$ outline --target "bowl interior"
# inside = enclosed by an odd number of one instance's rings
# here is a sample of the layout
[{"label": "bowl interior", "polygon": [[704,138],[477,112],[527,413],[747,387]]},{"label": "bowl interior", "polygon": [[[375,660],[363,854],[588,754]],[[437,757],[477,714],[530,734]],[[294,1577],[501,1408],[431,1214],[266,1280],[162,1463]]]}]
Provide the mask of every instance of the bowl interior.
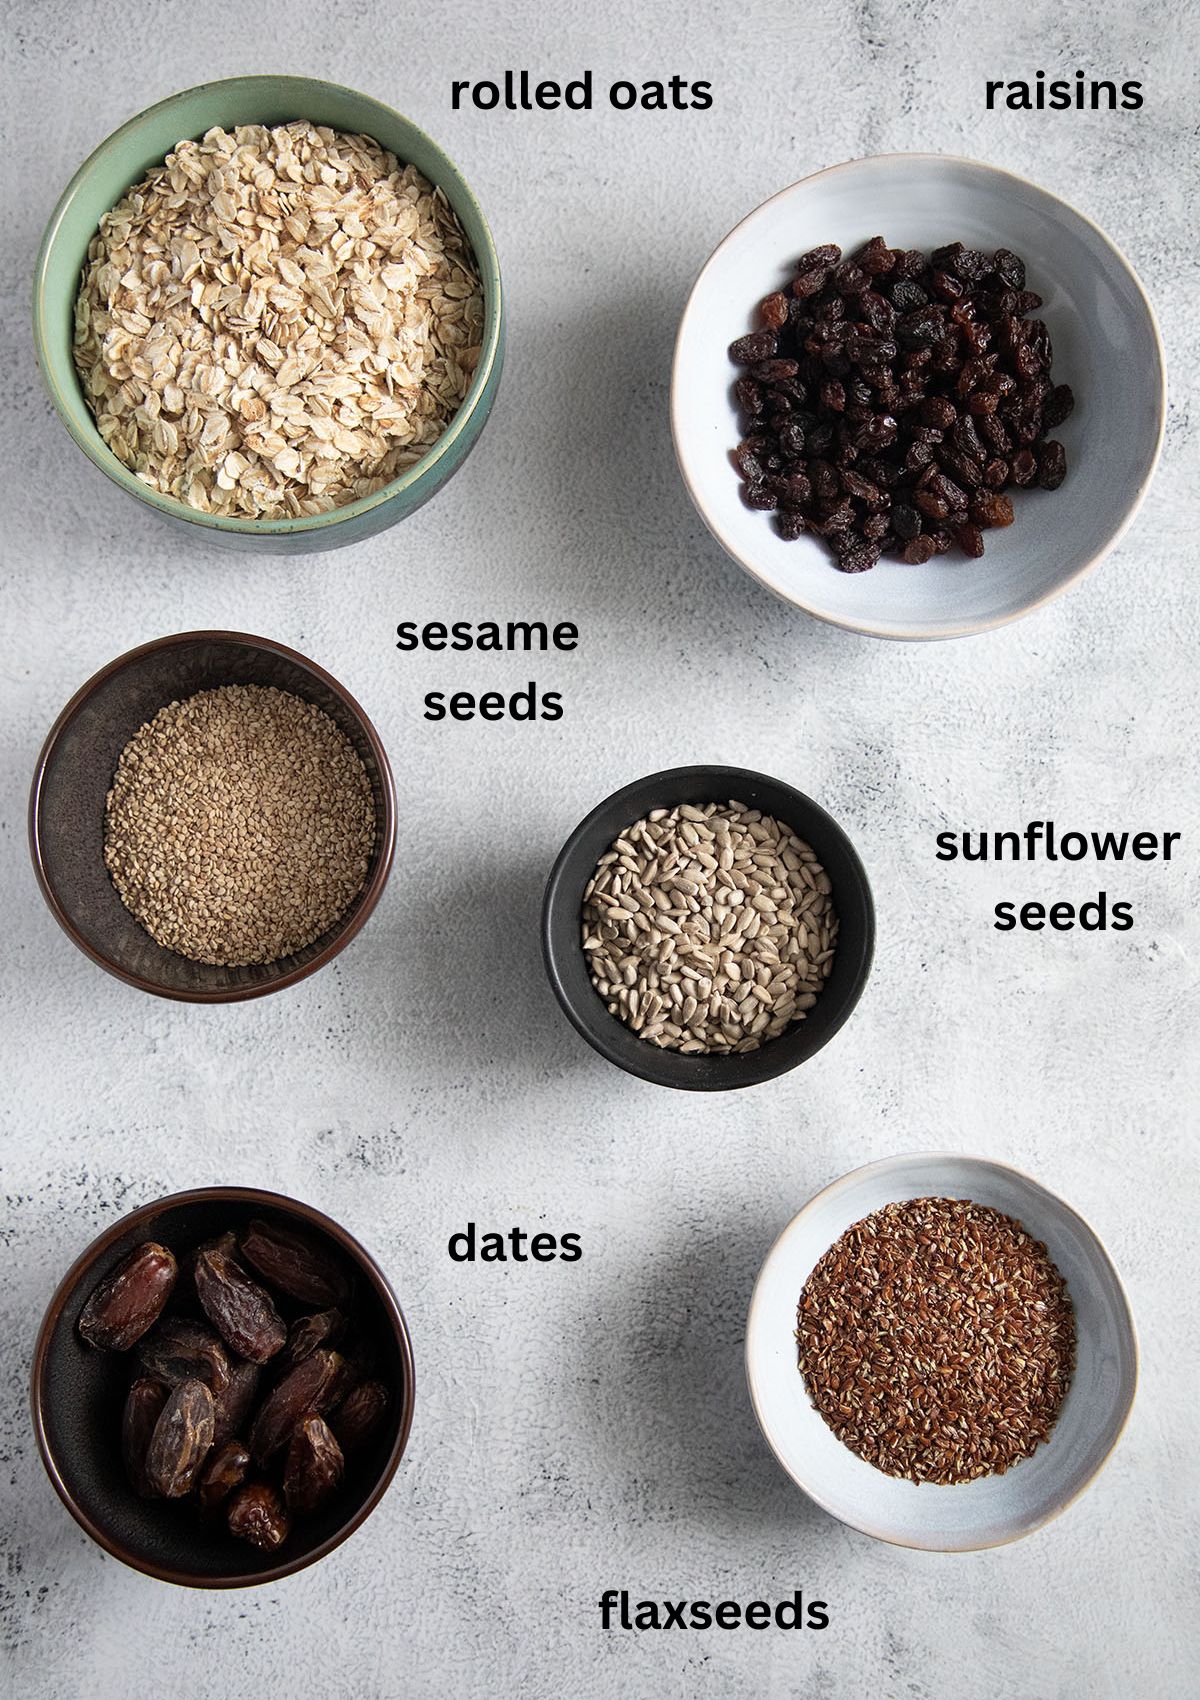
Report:
[{"label": "bowl interior", "polygon": [[[552,984],[571,1022],[604,1057],[654,1084],[696,1090],[737,1088],[775,1077],[811,1057],[837,1032],[852,1010],[865,984],[874,949],[874,912],[865,870],[842,828],[810,798],[777,780],[741,769],[703,766],[673,770],[650,776],[618,791],[589,815],[568,839],[551,875],[545,898],[543,921],[544,956]],[[755,1052],[730,1056],[679,1055],[643,1041],[608,1011],[590,978],[582,948],[580,926],[584,892],[600,858],[623,830],[654,808],[736,800],[785,822],[812,845],[831,880],[840,930],[830,979],[807,1017]]]},{"label": "bowl interior", "polygon": [[[1151,310],[1131,268],[1098,229],[1053,195],[1001,170],[967,160],[894,154],[852,162],[795,184],[761,206],[731,233],[700,274],[681,326],[674,363],[672,413],[677,454],[690,494],[708,525],[728,552],[775,593],[830,621],[875,635],[917,639],[960,635],[1011,620],[1064,589],[1114,542],[1135,512],[1157,462],[1166,401],[1161,351]],[[832,241],[849,250],[878,233],[893,245],[927,249],[955,240],[989,250],[1007,246],[1026,260],[1029,287],[1041,294],[1054,349],[1054,379],[1074,388],[1076,410],[1054,433],[1066,446],[1069,474],[1059,491],[1016,490],[1014,525],[985,533],[986,553],[979,561],[941,555],[920,568],[887,559],[861,576],[839,573],[821,540],[807,537],[787,543],[776,534],[770,515],[746,509],[729,455],[740,436],[727,345],[756,324],[760,298],[789,283],[795,259],[809,247]]]},{"label": "bowl interior", "polygon": [[[486,384],[500,338],[500,280],[493,242],[483,213],[461,174],[428,135],[384,104],[339,85],[302,77],[259,76],[230,79],[186,90],[144,111],[107,138],[83,165],[66,192],[46,236],[35,279],[35,332],[39,361],[56,405],[76,440],[104,471],[131,493],[163,511],[220,530],[289,535],[338,523],[417,483],[450,446],[458,423],[466,419]],[[383,491],[325,515],[305,519],[243,520],[196,514],[171,498],[152,491],[118,461],[101,439],[83,394],[72,359],[73,313],[86,251],[102,216],[183,138],[200,138],[212,127],[283,123],[303,118],[349,133],[368,134],[443,190],[467,232],[482,276],[485,300],[484,350],[463,406],[436,446]]]},{"label": "bowl interior", "polygon": [[[406,1342],[390,1293],[354,1241],[314,1212],[290,1210],[274,1197],[239,1189],[226,1199],[207,1192],[164,1201],[109,1232],[72,1272],[59,1309],[48,1316],[34,1395],[56,1484],[107,1546],[126,1562],[178,1581],[218,1587],[253,1583],[294,1568],[329,1549],[368,1506],[406,1436],[412,1405]],[[119,1439],[122,1410],[137,1353],[101,1353],[84,1344],[75,1328],[80,1311],[96,1285],[135,1245],[154,1237],[180,1255],[229,1228],[239,1232],[254,1217],[282,1221],[328,1242],[355,1275],[355,1302],[363,1319],[363,1332],[379,1359],[379,1378],[395,1392],[384,1427],[359,1460],[349,1463],[343,1488],[326,1507],[296,1525],[284,1546],[267,1554],[231,1537],[221,1524],[206,1526],[187,1503],[140,1499],[127,1484],[121,1463]]]},{"label": "bowl interior", "polygon": [[[767,1257],[754,1291],[747,1333],[747,1371],[756,1413],[768,1442],[791,1477],[835,1517],[881,1540],[932,1550],[967,1550],[1001,1544],[1031,1532],[1068,1504],[1099,1470],[1119,1437],[1133,1400],[1137,1374],[1137,1347],[1129,1308],[1117,1274],[1097,1237],[1075,1212],[1028,1177],[999,1164],[949,1154],[895,1158],[851,1173],[818,1195],[787,1227]],[[949,1196],[972,1200],[1011,1215],[1043,1242],[1068,1284],[1077,1326],[1077,1369],[1050,1440],[1004,1474],[953,1486],[917,1484],[887,1476],[857,1457],[838,1440],[809,1402],[797,1364],[794,1336],[797,1303],[806,1279],[823,1253],[851,1224],[889,1203],[922,1196]]]},{"label": "bowl interior", "polygon": [[[71,707],[46,750],[33,801],[32,822],[34,848],[45,890],[60,920],[89,954],[116,973],[150,990],[185,999],[251,996],[297,977],[357,925],[376,898],[391,858],[390,781],[359,716],[317,670],[293,653],[232,634],[192,635],[134,652],[97,676]],[[118,896],[103,861],[104,805],[122,748],[142,724],[170,702],[225,683],[275,686],[319,705],[347,735],[365,765],[375,802],[376,840],[364,888],[330,931],[304,949],[272,963],[223,968],[191,961],[159,945],[130,914]]]}]

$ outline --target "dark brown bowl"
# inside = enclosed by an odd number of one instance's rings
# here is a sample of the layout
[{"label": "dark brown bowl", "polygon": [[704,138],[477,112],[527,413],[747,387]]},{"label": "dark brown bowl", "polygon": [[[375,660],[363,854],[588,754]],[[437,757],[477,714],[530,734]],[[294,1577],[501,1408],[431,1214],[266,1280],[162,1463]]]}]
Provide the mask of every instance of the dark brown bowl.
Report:
[{"label": "dark brown bowl", "polygon": [[[347,1231],[311,1206],[275,1193],[240,1187],[214,1187],[179,1193],[140,1208],[108,1228],[76,1260],[50,1301],[35,1347],[31,1388],[33,1423],[43,1463],[60,1498],[84,1530],[109,1553],[132,1568],[179,1586],[235,1588],[275,1581],[322,1559],[357,1529],[383,1497],[405,1450],[415,1405],[412,1344],[400,1306],[375,1260]],[[120,1457],[119,1432],[122,1407],[133,1369],[133,1353],[98,1352],[82,1341],[76,1326],[81,1309],[96,1286],[134,1246],[149,1238],[161,1241],[179,1255],[230,1227],[237,1230],[256,1217],[282,1219],[329,1244],[356,1274],[356,1302],[379,1361],[379,1376],[394,1392],[384,1428],[358,1462],[349,1464],[342,1489],[326,1507],[298,1525],[277,1553],[260,1553],[218,1526],[209,1528],[184,1502],[140,1499],[126,1482]]]},{"label": "dark brown bowl", "polygon": [[[777,779],[741,768],[703,765],[663,771],[629,784],[596,806],[569,836],[551,872],[543,900],[542,940],[545,969],[564,1013],[582,1037],[607,1060],[647,1082],[676,1089],[706,1091],[738,1089],[771,1080],[807,1061],[832,1039],[851,1014],[867,984],[874,952],[875,916],[868,876],[849,838],[837,822],[811,798]],[[727,803],[732,797],[787,824],[812,845],[831,880],[839,927],[837,948],[829,980],[807,1018],[752,1052],[728,1055],[683,1054],[647,1043],[608,1010],[592,981],[581,945],[580,924],[585,890],[601,857],[619,834],[651,810],[683,804]]]},{"label": "dark brown bowl", "polygon": [[[38,762],[31,791],[29,822],[30,847],[38,882],[49,907],[72,941],[99,966],[143,991],[178,1000],[211,1003],[248,999],[289,986],[327,964],[358,933],[377,903],[391,870],[395,835],[395,786],[382,741],[359,704],[333,677],[305,656],[270,640],[236,632],[204,631],[170,635],[142,646],[110,662],[75,694],[51,729]],[[365,886],[339,921],[307,948],[267,964],[219,967],[192,961],[157,944],[123,905],[103,863],[103,807],[122,749],[139,727],[169,702],[227,684],[274,686],[318,705],[341,727],[364,763],[374,797],[376,838]]]}]

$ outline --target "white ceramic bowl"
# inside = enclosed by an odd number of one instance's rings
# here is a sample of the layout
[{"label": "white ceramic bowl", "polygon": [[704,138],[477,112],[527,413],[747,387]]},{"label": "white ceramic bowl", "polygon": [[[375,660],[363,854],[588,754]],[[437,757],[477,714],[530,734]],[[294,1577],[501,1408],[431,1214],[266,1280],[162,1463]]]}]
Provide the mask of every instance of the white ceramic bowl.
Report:
[{"label": "white ceramic bowl", "polygon": [[[969,1551],[1011,1542],[1037,1529],[1067,1507],[1093,1480],[1117,1444],[1134,1400],[1139,1356],[1132,1316],[1120,1279],[1096,1233],[1063,1201],[1020,1171],[984,1159],[947,1154],[903,1155],[853,1171],[817,1194],[784,1230],[770,1251],[757,1280],[750,1308],[746,1342],[747,1375],[754,1409],[765,1437],[786,1471],[823,1508],[853,1528],[894,1544],[935,1551]],[[839,1440],[810,1403],[798,1366],[794,1335],[798,1298],[816,1262],[850,1225],[889,1203],[925,1196],[961,1197],[1011,1215],[1043,1243],[1064,1277],[1075,1309],[1078,1354],[1075,1374],[1050,1440],[1004,1474],[950,1486],[919,1484],[888,1476],[857,1457]]]},{"label": "white ceramic bowl", "polygon": [[[1117,543],[1137,512],[1158,462],[1165,417],[1165,377],[1162,347],[1152,308],[1129,263],[1094,224],[1055,196],[1016,176],[979,162],[933,155],[896,153],[834,166],[781,191],[742,221],[715,250],[693,288],[678,333],[672,378],[671,417],[677,458],[691,498],[716,539],[751,575],[786,600],[829,622],[880,638],[927,639],[967,635],[1006,623],[1038,608],[1087,573]],[[808,536],[788,543],[776,535],[770,515],[746,508],[729,454],[740,438],[728,345],[757,324],[760,298],[790,282],[795,259],[810,247],[834,241],[848,251],[878,233],[892,245],[929,249],[955,240],[988,250],[1006,246],[1026,260],[1029,287],[1041,294],[1055,353],[1053,376],[1075,390],[1076,410],[1054,433],[1066,446],[1069,474],[1058,492],[1014,491],[1015,524],[985,533],[986,553],[979,561],[941,555],[920,568],[887,559],[860,576],[839,573],[822,541]]]}]

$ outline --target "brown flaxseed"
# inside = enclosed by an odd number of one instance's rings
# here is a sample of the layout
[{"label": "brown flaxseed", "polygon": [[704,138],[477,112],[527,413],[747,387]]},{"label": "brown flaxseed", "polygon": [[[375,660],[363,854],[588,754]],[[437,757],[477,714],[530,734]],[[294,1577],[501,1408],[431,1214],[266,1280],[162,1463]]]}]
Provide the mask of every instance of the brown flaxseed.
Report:
[{"label": "brown flaxseed", "polygon": [[1074,1371],[1075,1317],[1065,1282],[1046,1251],[1015,1219],[964,1199],[920,1198],[890,1205],[853,1224],[820,1259],[801,1292],[796,1333],[799,1367],[813,1404],[836,1435],[857,1455],[883,1472],[916,1482],[961,1483],[1006,1470],[1049,1438]]},{"label": "brown flaxseed", "polygon": [[104,860],[123,903],[159,944],[193,960],[224,967],[269,962],[302,949],[323,935],[341,917],[365,884],[375,833],[372,788],[360,757],[336,723],[316,705],[272,687],[248,685],[205,690],[161,710],[125,745],[105,804]]}]

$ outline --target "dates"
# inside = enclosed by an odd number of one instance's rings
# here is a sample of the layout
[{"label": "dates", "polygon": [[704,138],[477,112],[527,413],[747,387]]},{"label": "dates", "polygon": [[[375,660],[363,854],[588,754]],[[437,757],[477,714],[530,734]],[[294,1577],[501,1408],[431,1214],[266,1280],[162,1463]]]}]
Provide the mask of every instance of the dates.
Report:
[{"label": "dates", "polygon": [[298,1318],[289,1331],[286,1345],[280,1359],[281,1363],[293,1368],[320,1347],[335,1346],[345,1332],[345,1316],[336,1307],[325,1311]]},{"label": "dates", "polygon": [[262,1365],[281,1350],[287,1338],[287,1331],[271,1298],[240,1266],[232,1257],[219,1250],[205,1250],[197,1256],[194,1273],[197,1295],[206,1314],[226,1343],[242,1358]]},{"label": "dates", "polygon": [[222,1393],[230,1379],[230,1365],[228,1355],[221,1341],[207,1326],[184,1318],[166,1318],[141,1344],[138,1355],[144,1372],[173,1388],[186,1379],[195,1378],[205,1381],[215,1396]]},{"label": "dates", "polygon": [[228,1382],[224,1389],[214,1394],[215,1422],[214,1446],[221,1446],[244,1428],[255,1404],[261,1377],[260,1365],[239,1361],[230,1366]]},{"label": "dates", "polygon": [[169,1390],[162,1382],[149,1378],[139,1378],[131,1385],[123,1410],[121,1436],[122,1459],[128,1481],[140,1497],[151,1497],[154,1491],[149,1482],[146,1468],[149,1446],[159,1417],[167,1400]]},{"label": "dates", "polygon": [[211,1448],[214,1429],[214,1405],[211,1391],[204,1381],[190,1379],[182,1382],[170,1392],[156,1422],[146,1455],[145,1476],[151,1492],[167,1498],[178,1498],[189,1492]]},{"label": "dates", "polygon": [[231,1494],[246,1482],[251,1463],[249,1451],[240,1441],[230,1440],[213,1452],[203,1471],[197,1491],[197,1495],[202,1515],[213,1518]]},{"label": "dates", "polygon": [[341,1448],[331,1429],[319,1415],[309,1414],[303,1418],[293,1434],[289,1444],[283,1482],[285,1499],[289,1510],[295,1515],[311,1514],[327,1501],[340,1485],[344,1472],[344,1460]]},{"label": "dates", "polygon": [[171,1250],[154,1241],[139,1246],[92,1292],[77,1321],[81,1336],[98,1349],[130,1353],[135,1366],[114,1439],[133,1494],[176,1503],[181,1515],[200,1519],[265,1552],[275,1552],[287,1539],[294,1523],[330,1504],[370,1463],[370,1444],[384,1428],[394,1392],[378,1379],[378,1342],[371,1337],[371,1309],[364,1318],[356,1303],[349,1265],[312,1235],[273,1220],[255,1219],[240,1232],[235,1228]]},{"label": "dates", "polygon": [[324,1307],[337,1305],[347,1298],[348,1284],[336,1262],[306,1236],[261,1220],[254,1220],[242,1241],[242,1254],[272,1287],[303,1303]]},{"label": "dates", "polygon": [[227,1520],[230,1533],[263,1551],[273,1551],[282,1545],[290,1531],[290,1522],[277,1491],[267,1483],[257,1482],[242,1486],[234,1495],[229,1505]]},{"label": "dates", "polygon": [[319,1348],[285,1376],[263,1403],[250,1431],[249,1445],[256,1462],[264,1466],[286,1445],[303,1417],[311,1411],[319,1414],[333,1404],[345,1375],[344,1361],[338,1353]]},{"label": "dates", "polygon": [[82,1338],[100,1350],[127,1351],[155,1324],[165,1307],[176,1281],[178,1270],[176,1259],[168,1249],[154,1242],[147,1242],[135,1248],[93,1292],[81,1311],[77,1325]]},{"label": "dates", "polygon": [[349,1457],[359,1454],[380,1430],[389,1404],[388,1391],[379,1381],[365,1381],[351,1389],[330,1419],[344,1456]]}]

